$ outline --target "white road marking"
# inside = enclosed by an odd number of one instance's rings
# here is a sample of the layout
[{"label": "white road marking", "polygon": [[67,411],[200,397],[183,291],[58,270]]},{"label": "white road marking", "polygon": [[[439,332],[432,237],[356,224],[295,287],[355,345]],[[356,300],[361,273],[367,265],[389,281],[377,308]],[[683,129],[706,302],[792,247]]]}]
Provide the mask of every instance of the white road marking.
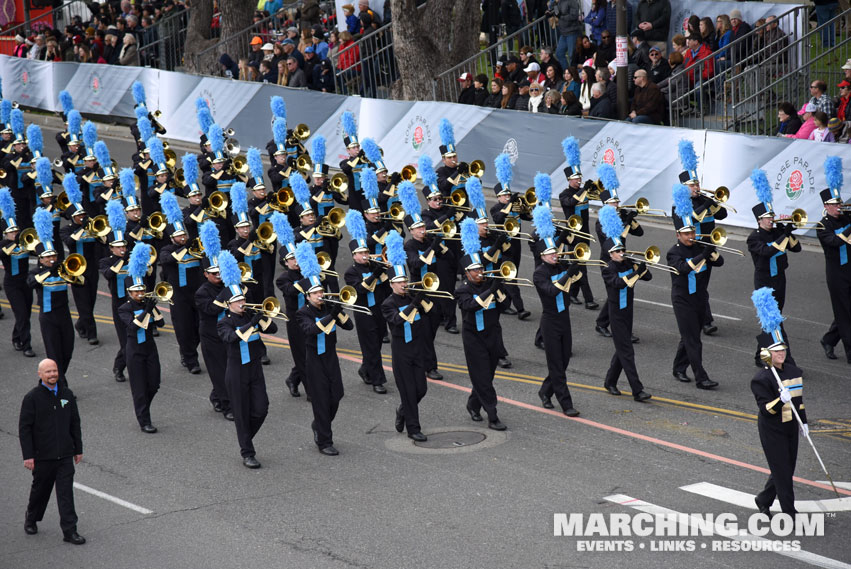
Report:
[{"label": "white road marking", "polygon": [[[841,488],[849,490],[851,490],[851,482],[834,482],[834,484],[837,488]],[[819,483],[827,485],[830,485],[830,481],[818,481]]]},{"label": "white road marking", "polygon": [[[700,522],[698,516],[685,514],[621,494],[606,496],[605,500],[643,512],[651,514],[665,514],[683,516],[688,516],[692,527],[697,527]],[[772,552],[812,565],[829,569],[851,569],[851,565],[828,557],[802,550],[794,551],[777,550]],[[729,539],[739,541],[749,541],[768,542],[772,541],[752,535],[741,529],[738,535],[730,535],[712,534]]]},{"label": "white road marking", "polygon": [[[673,306],[670,304],[653,301],[643,299],[635,298],[635,302],[640,302],[657,306],[673,309]],[[724,319],[736,321],[741,321],[741,318],[740,318],[713,313],[713,317]]]},{"label": "white road marking", "polygon": [[74,487],[79,490],[104,499],[111,502],[142,514],[145,515],[153,514],[153,511],[134,504],[108,494],[76,482],[74,482]]},{"label": "white road marking", "polygon": [[[711,498],[720,501],[752,510],[756,510],[754,495],[706,482],[699,483],[680,487],[681,490]],[[795,500],[795,507],[799,512],[806,513],[851,511],[851,497],[818,500]],[[775,501],[770,511],[780,512],[779,502]]]}]

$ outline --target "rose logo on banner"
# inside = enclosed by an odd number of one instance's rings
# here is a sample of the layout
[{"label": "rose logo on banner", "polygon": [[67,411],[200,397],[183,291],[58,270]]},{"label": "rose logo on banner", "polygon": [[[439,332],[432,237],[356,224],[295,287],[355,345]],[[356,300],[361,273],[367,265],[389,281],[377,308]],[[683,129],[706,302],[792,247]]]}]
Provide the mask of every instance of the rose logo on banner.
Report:
[{"label": "rose logo on banner", "polygon": [[815,179],[812,171],[806,158],[798,156],[794,156],[791,160],[787,159],[781,165],[775,180],[774,190],[778,192],[785,191],[786,198],[792,201],[798,200],[806,191],[811,191],[815,186]]},{"label": "rose logo on banner", "polygon": [[20,81],[23,86],[26,86],[29,82],[29,74],[27,70],[23,70],[20,76]]},{"label": "rose logo on banner", "polygon": [[593,164],[598,165],[605,163],[613,166],[617,168],[623,167],[625,163],[625,157],[619,140],[612,137],[605,137],[597,142],[594,151],[592,159]]},{"label": "rose logo on banner", "polygon": [[503,152],[509,155],[511,164],[514,165],[519,157],[519,149],[517,141],[513,138],[509,138],[504,145]]},{"label": "rose logo on banner", "polygon": [[786,194],[788,198],[793,201],[798,199],[803,194],[803,175],[800,170],[795,169],[790,174],[786,184]]},{"label": "rose logo on banner", "polygon": [[409,121],[406,127],[404,136],[406,144],[410,144],[413,149],[419,151],[425,143],[431,143],[431,132],[428,120],[424,117],[417,115]]},{"label": "rose logo on banner", "polygon": [[98,75],[92,73],[90,84],[90,89],[94,94],[98,94],[101,88],[101,81]]},{"label": "rose logo on banner", "polygon": [[602,162],[614,166],[615,164],[615,159],[614,152],[611,148],[607,148],[603,155]]}]

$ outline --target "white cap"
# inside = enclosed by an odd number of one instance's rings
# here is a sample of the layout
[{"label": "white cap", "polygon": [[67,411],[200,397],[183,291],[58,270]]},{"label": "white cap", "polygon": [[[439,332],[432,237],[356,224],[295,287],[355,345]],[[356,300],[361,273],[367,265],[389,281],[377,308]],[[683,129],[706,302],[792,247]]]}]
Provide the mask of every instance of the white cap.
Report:
[{"label": "white cap", "polygon": [[472,75],[469,73],[466,72],[462,73],[458,79],[458,81],[465,81],[472,80]]},{"label": "white cap", "polygon": [[532,62],[522,71],[527,72],[538,72],[540,71],[540,67],[538,63],[536,62]]},{"label": "white cap", "polygon": [[261,50],[268,50],[272,51],[274,49],[272,44],[267,42],[261,48]]},{"label": "white cap", "polygon": [[851,58],[849,58],[841,68],[841,69],[846,70],[851,70]]}]

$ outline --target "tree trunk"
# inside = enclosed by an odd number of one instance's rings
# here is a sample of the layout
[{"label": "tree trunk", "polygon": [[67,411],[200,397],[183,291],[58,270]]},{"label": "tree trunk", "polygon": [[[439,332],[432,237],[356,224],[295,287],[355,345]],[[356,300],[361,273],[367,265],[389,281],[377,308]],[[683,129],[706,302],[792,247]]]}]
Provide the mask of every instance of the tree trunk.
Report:
[{"label": "tree trunk", "polygon": [[250,0],[219,0],[218,3],[221,13],[221,32],[222,41],[230,38],[251,25],[253,20],[253,16],[257,3]]},{"label": "tree trunk", "polygon": [[[252,24],[256,3],[246,0],[217,0],[221,14],[220,24],[221,34],[220,38],[211,38],[211,22],[213,14],[213,0],[193,0],[187,32],[185,58],[187,69],[192,72],[218,76],[220,69],[218,58],[223,53],[229,53],[235,61],[243,55],[242,44],[247,44],[251,37],[243,42],[243,37],[237,35]],[[199,56],[199,54],[212,46],[218,47]],[[228,42],[228,38],[235,41]]]},{"label": "tree trunk", "polygon": [[209,61],[200,62],[196,58],[197,54],[215,44],[219,39],[211,37],[212,33],[210,24],[213,14],[213,0],[193,0],[189,14],[189,18],[186,35],[184,55],[184,68],[191,73],[200,73],[205,66],[209,65]]},{"label": "tree trunk", "polygon": [[429,0],[423,9],[418,10],[416,0],[391,0],[392,23],[394,50],[400,78],[395,92],[407,100],[432,100],[434,96],[434,78],[441,72],[457,64],[476,53],[479,49],[478,40],[479,27],[481,19],[480,0]]}]

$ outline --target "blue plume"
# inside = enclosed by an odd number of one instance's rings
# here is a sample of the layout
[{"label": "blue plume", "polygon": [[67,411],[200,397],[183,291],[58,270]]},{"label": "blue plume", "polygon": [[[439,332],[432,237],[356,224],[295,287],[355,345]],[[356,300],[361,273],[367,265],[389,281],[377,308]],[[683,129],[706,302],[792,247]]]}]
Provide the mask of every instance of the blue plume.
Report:
[{"label": "blue plume", "polygon": [[404,249],[404,244],[403,239],[397,231],[390,231],[385,240],[388,262],[394,265],[400,265],[405,266],[407,263],[407,255]]},{"label": "blue plume", "polygon": [[127,274],[135,279],[143,279],[147,274],[147,268],[151,253],[152,247],[144,242],[137,242],[134,246],[131,252],[127,267]]},{"label": "blue plume", "polygon": [[126,217],[122,206],[120,200],[109,200],[107,203],[106,209],[109,225],[112,231],[118,231],[125,232],[127,223]]},{"label": "blue plume", "polygon": [[63,110],[63,114],[67,117],[69,112],[74,109],[72,97],[70,93],[66,89],[59,92],[58,96],[61,106]]},{"label": "blue plume", "polygon": [[824,167],[825,175],[829,188],[838,190],[842,189],[843,181],[842,162],[840,157],[836,156],[830,156],[825,159]]},{"label": "blue plume", "polygon": [[82,119],[81,115],[78,110],[73,110],[68,113],[67,117],[68,125],[68,132],[74,134],[79,134],[81,129]]},{"label": "blue plume", "polygon": [[675,212],[678,216],[683,217],[691,216],[693,212],[690,190],[684,184],[675,184],[673,187],[672,196]]},{"label": "blue plume", "polygon": [[465,254],[470,255],[477,253],[481,250],[481,244],[478,231],[478,225],[473,218],[465,218],[461,224],[461,244]]},{"label": "blue plume", "polygon": [[353,240],[367,240],[367,231],[362,214],[358,210],[350,209],[346,215],[345,221],[346,227]]},{"label": "blue plume", "polygon": [[757,198],[760,202],[767,203],[772,203],[772,191],[766,176],[766,171],[759,169],[754,169],[751,174],[750,179],[755,190]]},{"label": "blue plume", "polygon": [[496,176],[501,185],[505,188],[509,186],[513,178],[513,169],[510,156],[506,153],[501,153],[496,157],[495,162]]},{"label": "blue plume", "polygon": [[598,166],[597,170],[600,181],[602,182],[605,189],[612,193],[616,192],[620,185],[616,172],[613,166],[607,163],[603,163]]},{"label": "blue plume", "polygon": [[178,204],[177,199],[175,194],[171,192],[163,192],[160,201],[161,209],[170,224],[183,223],[183,215]]},{"label": "blue plume", "polygon": [[196,154],[188,153],[182,156],[182,165],[184,173],[184,178],[187,185],[190,185],[196,183],[198,179],[199,168]]},{"label": "blue plume", "polygon": [[437,177],[434,169],[432,159],[426,154],[420,156],[418,163],[418,169],[423,181],[424,185],[431,187],[437,183]]},{"label": "blue plume", "polygon": [[16,213],[15,205],[9,189],[3,186],[0,190],[0,210],[4,218],[15,217]]},{"label": "blue plume", "polygon": [[82,127],[82,135],[84,144],[87,149],[93,149],[95,144],[97,141],[97,128],[95,124],[91,121],[87,121]]},{"label": "blue plume", "polygon": [[378,195],[378,189],[376,173],[372,168],[366,167],[361,172],[361,186],[365,196],[368,199],[377,199]]},{"label": "blue plume", "polygon": [[241,273],[236,258],[229,251],[225,250],[218,255],[218,263],[223,283],[228,287],[240,285],[241,281]]},{"label": "blue plume", "polygon": [[273,137],[276,145],[282,145],[286,143],[287,134],[287,130],[286,121],[280,118],[276,118],[273,124]]},{"label": "blue plume", "polygon": [[532,214],[533,218],[533,223],[537,234],[540,239],[551,238],[555,235],[555,228],[552,219],[552,211],[549,207],[542,205],[537,205],[534,209]]},{"label": "blue plume", "polygon": [[445,118],[442,118],[439,124],[439,134],[443,145],[446,146],[451,144],[454,145],[455,141],[453,125]]},{"label": "blue plume", "polygon": [[11,117],[12,129],[15,134],[24,134],[25,129],[23,112],[19,109],[12,109],[11,113]]},{"label": "blue plume", "polygon": [[53,240],[53,218],[52,214],[42,207],[37,207],[33,216],[33,224],[38,236],[39,240],[43,243]]},{"label": "blue plume", "polygon": [[371,138],[363,138],[361,141],[361,147],[366,157],[371,163],[375,164],[382,159],[380,149],[377,143]]},{"label": "blue plume", "polygon": [[289,184],[292,189],[296,201],[300,204],[310,201],[310,194],[309,189],[303,177],[298,173],[293,173],[288,177]]},{"label": "blue plume", "polygon": [[698,163],[698,160],[694,150],[693,142],[689,140],[683,139],[678,142],[678,151],[680,160],[684,170],[690,171],[696,171]]},{"label": "blue plume", "polygon": [[3,99],[0,103],[0,121],[5,125],[9,123],[11,119],[12,101]]},{"label": "blue plume", "polygon": [[421,214],[422,209],[418,198],[416,189],[413,183],[409,181],[403,181],[398,188],[398,195],[405,213],[410,216],[417,214]]},{"label": "blue plume", "polygon": [[207,136],[213,152],[218,153],[222,152],[224,147],[224,137],[221,125],[215,124],[212,124],[207,132]]},{"label": "blue plume", "polygon": [[154,136],[154,132],[151,124],[149,119],[145,116],[137,119],[137,127],[139,131],[140,140],[144,141],[148,140]]},{"label": "blue plume", "polygon": [[39,183],[45,191],[52,187],[53,179],[53,174],[50,160],[45,157],[39,157],[36,162],[36,171],[37,179]]},{"label": "blue plume", "polygon": [[311,158],[314,164],[324,164],[326,153],[326,140],[324,136],[320,135],[316,135],[312,140],[311,153],[310,151]]},{"label": "blue plume", "polygon": [[270,219],[277,237],[278,242],[284,245],[288,243],[293,243],[295,238],[293,230],[288,220],[286,215],[276,211],[272,213]]},{"label": "blue plume", "polygon": [[34,154],[37,152],[41,154],[43,151],[44,145],[42,132],[40,126],[31,123],[26,130],[26,136],[28,145],[30,149]]},{"label": "blue plume", "polygon": [[247,162],[252,177],[263,177],[263,167],[260,152],[257,148],[252,147],[247,150]]},{"label": "blue plume", "polygon": [[601,224],[604,234],[608,237],[613,239],[621,236],[624,230],[624,226],[616,208],[610,205],[605,205],[598,211],[598,218]]},{"label": "blue plume", "polygon": [[777,302],[773,295],[774,289],[767,287],[763,287],[756,290],[752,293],[751,299],[756,310],[757,314],[762,330],[769,334],[776,330],[785,319],[780,312]]},{"label": "blue plume", "polygon": [[538,172],[535,176],[534,181],[535,192],[538,202],[550,207],[551,206],[552,190],[552,185],[550,175]]},{"label": "blue plume", "polygon": [[217,227],[214,221],[208,219],[201,224],[199,228],[199,235],[205,254],[212,264],[217,258],[221,251],[221,238]]},{"label": "blue plume", "polygon": [[94,153],[101,167],[102,168],[106,168],[111,167],[111,160],[110,156],[109,151],[104,141],[96,141],[94,148]]},{"label": "blue plume", "polygon": [[72,174],[73,175],[66,175],[63,179],[62,183],[68,199],[71,203],[82,204],[83,196],[76,176]]},{"label": "blue plume", "polygon": [[270,100],[270,104],[271,110],[273,114],[276,118],[280,118],[286,121],[287,115],[286,110],[286,106],[283,98],[279,96],[273,96]]},{"label": "blue plume", "polygon": [[134,101],[138,105],[146,105],[146,99],[144,87],[141,82],[137,80],[133,83],[131,88]]},{"label": "blue plume", "polygon": [[305,278],[319,277],[321,272],[321,268],[318,263],[313,247],[308,241],[302,241],[296,246],[295,257],[299,266],[300,271]]},{"label": "blue plume", "polygon": [[154,163],[159,164],[163,164],[166,162],[163,145],[162,141],[155,136],[148,139],[146,143],[150,156]]},{"label": "blue plume", "polygon": [[579,166],[581,165],[581,158],[580,149],[578,141],[574,136],[566,137],[562,142],[562,149],[568,165],[572,167]]},{"label": "blue plume", "polygon": [[248,209],[246,186],[244,182],[237,182],[232,185],[230,193],[231,203],[231,209],[234,215],[237,215],[241,213],[247,213]]},{"label": "blue plume", "polygon": [[135,174],[131,168],[123,168],[119,173],[119,181],[122,192],[122,196],[126,201],[129,197],[136,198]]},{"label": "blue plume", "polygon": [[470,177],[466,183],[466,190],[471,207],[475,209],[485,209],[486,207],[484,196],[482,190],[481,181],[476,177]]},{"label": "blue plume", "polygon": [[205,107],[197,113],[197,117],[199,125],[200,131],[206,134],[214,123],[214,120],[209,109]]},{"label": "blue plume", "polygon": [[349,111],[345,111],[341,117],[341,121],[343,129],[347,136],[357,136],[357,126],[355,120],[354,114]]},{"label": "blue plume", "polygon": [[134,113],[137,119],[137,120],[141,118],[147,118],[148,116],[148,111],[146,107],[142,106],[139,106],[134,109]]},{"label": "blue plume", "polygon": [[209,113],[210,111],[209,106],[206,100],[202,96],[195,99],[196,115],[205,112]]}]

